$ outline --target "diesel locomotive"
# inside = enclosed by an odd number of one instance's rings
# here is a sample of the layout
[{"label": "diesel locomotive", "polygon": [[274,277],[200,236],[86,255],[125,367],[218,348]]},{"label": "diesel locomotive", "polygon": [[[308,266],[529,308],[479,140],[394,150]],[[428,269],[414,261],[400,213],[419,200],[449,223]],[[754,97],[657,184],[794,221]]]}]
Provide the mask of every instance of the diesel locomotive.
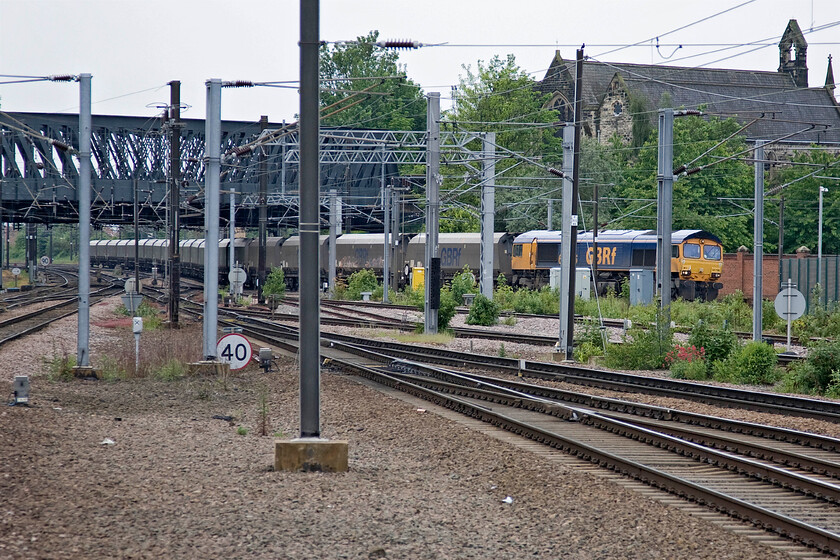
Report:
[{"label": "diesel locomotive", "polygon": [[[596,262],[597,278],[593,279],[598,291],[603,294],[609,289],[620,291],[620,283],[629,277],[631,270],[655,270],[657,238],[656,231],[648,230],[606,230],[598,233],[597,243],[593,243],[592,232],[578,232],[576,252],[576,267],[589,267]],[[702,230],[679,230],[672,232],[671,263],[670,278],[672,295],[691,301],[695,300],[710,301],[715,299],[722,286],[721,282],[723,249],[719,237]],[[521,286],[538,287],[549,283],[550,269],[560,266],[561,244],[561,233],[557,231],[537,230],[521,234],[514,239],[512,260],[513,284]]]},{"label": "diesel locomotive", "polygon": [[[577,235],[576,267],[590,266],[596,258],[598,272],[594,284],[601,294],[611,288],[619,291],[622,280],[628,278],[632,269],[655,269],[656,232],[647,230],[609,230],[598,233],[597,244],[592,244],[592,233],[582,232]],[[721,286],[722,250],[720,238],[701,230],[679,230],[672,233],[671,283],[673,295],[688,300],[714,300]],[[538,288],[549,284],[550,269],[560,266],[561,233],[556,231],[538,230],[521,234],[495,233],[493,237],[493,279],[502,273],[513,286]],[[381,233],[343,234],[336,238],[336,274],[344,279],[357,270],[373,269],[382,279],[384,264],[385,235]],[[480,269],[480,233],[440,233],[439,250],[442,277],[446,281],[468,266],[475,273]],[[424,267],[426,235],[422,234],[392,235],[390,259],[391,278],[400,286],[408,284],[413,267]],[[299,236],[269,237],[266,244],[266,269],[283,268],[289,289],[296,290],[298,285]],[[232,249],[228,238],[218,242],[220,283],[226,284],[230,251],[234,250],[234,261],[247,272],[250,284],[257,277],[259,258],[258,240],[251,238],[235,238]],[[91,240],[90,255],[94,265],[134,267],[134,240]],[[205,239],[191,239],[180,241],[182,275],[200,278],[204,270]],[[146,239],[139,242],[140,268],[163,267],[167,259],[168,243],[166,239]],[[329,266],[329,235],[320,235],[320,257],[321,279],[326,282]]]}]

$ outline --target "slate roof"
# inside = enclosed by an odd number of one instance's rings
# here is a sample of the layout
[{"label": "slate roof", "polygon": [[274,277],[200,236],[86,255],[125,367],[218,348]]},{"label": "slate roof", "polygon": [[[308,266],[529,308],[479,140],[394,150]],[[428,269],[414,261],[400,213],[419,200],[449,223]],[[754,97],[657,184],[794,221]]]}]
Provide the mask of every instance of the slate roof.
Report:
[{"label": "slate roof", "polygon": [[[652,109],[658,107],[663,94],[668,92],[675,108],[695,109],[705,104],[705,113],[733,117],[745,124],[763,113],[766,117],[747,128],[747,139],[772,139],[804,129],[812,122],[828,125],[827,129],[821,126],[790,138],[791,142],[840,142],[840,107],[826,88],[797,88],[790,74],[786,72],[712,69],[585,61],[583,75],[583,97],[585,110],[595,109],[601,104],[614,77],[620,76],[629,92],[643,95]],[[573,82],[575,61],[563,61],[558,52],[539,89],[547,94],[558,90],[569,96]]]}]

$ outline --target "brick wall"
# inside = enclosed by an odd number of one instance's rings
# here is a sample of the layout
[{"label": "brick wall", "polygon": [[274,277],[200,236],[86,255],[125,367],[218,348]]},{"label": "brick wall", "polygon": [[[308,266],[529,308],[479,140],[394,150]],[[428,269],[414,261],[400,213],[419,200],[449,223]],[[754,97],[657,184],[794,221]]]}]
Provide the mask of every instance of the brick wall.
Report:
[{"label": "brick wall", "polygon": [[[752,301],[753,293],[753,283],[754,255],[745,251],[740,251],[736,253],[728,253],[723,255],[723,267],[721,281],[724,285],[719,294],[723,296],[740,290],[746,299]],[[764,254],[762,261],[762,286],[763,298],[773,300],[780,291],[779,276],[779,262],[778,255],[772,255]],[[794,255],[783,255],[783,259],[809,258],[809,254],[805,251]]]}]

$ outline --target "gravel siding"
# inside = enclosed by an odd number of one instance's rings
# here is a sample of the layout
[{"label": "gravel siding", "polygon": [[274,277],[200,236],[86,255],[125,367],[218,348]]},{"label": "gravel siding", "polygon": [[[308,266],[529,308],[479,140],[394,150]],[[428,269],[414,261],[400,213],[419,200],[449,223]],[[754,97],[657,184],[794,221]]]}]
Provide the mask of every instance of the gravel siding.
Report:
[{"label": "gravel siding", "polygon": [[[41,372],[39,349],[66,348],[75,353],[75,320],[65,320],[41,334],[0,350],[4,381],[19,373],[31,374],[33,406],[5,408],[0,411],[0,558],[249,558],[439,559],[536,558],[601,559],[623,558],[776,559],[786,555],[592,476],[569,469],[359,384],[352,377],[322,372],[321,423],[324,438],[349,440],[350,472],[338,474],[272,472],[274,436],[258,436],[260,395],[266,395],[270,433],[286,438],[296,435],[299,424],[296,364],[281,361],[280,371],[265,375],[256,370],[236,376],[225,385],[217,380],[192,378],[174,382],[143,380],[124,382],[49,382]],[[105,303],[92,309],[92,353],[115,336],[112,329],[94,326],[113,312]],[[232,421],[213,419],[214,415],[233,417]],[[238,426],[249,432],[238,436]]]}]

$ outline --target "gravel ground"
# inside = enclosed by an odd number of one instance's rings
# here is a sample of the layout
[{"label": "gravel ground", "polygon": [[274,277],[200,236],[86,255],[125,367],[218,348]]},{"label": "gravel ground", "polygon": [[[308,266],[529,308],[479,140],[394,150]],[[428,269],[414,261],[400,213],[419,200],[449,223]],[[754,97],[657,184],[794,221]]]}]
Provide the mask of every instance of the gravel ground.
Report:
[{"label": "gravel ground", "polygon": [[[33,407],[10,407],[0,411],[0,491],[4,497],[0,515],[0,558],[568,558],[572,559],[655,558],[776,559],[788,556],[598,478],[556,464],[356,383],[352,377],[322,372],[321,421],[323,437],[349,440],[350,472],[337,474],[273,472],[273,440],[298,433],[297,367],[291,361],[281,361],[278,373],[245,372],[227,380],[207,379],[51,382],[43,372],[42,358],[75,351],[75,319],[65,319],[41,334],[0,349],[1,380],[8,383],[15,374],[31,374]],[[128,328],[112,318],[116,300],[92,307],[91,351],[94,358],[116,345],[134,344]],[[260,403],[265,400],[269,436],[260,436]],[[200,341],[200,326],[191,332]]]}]

